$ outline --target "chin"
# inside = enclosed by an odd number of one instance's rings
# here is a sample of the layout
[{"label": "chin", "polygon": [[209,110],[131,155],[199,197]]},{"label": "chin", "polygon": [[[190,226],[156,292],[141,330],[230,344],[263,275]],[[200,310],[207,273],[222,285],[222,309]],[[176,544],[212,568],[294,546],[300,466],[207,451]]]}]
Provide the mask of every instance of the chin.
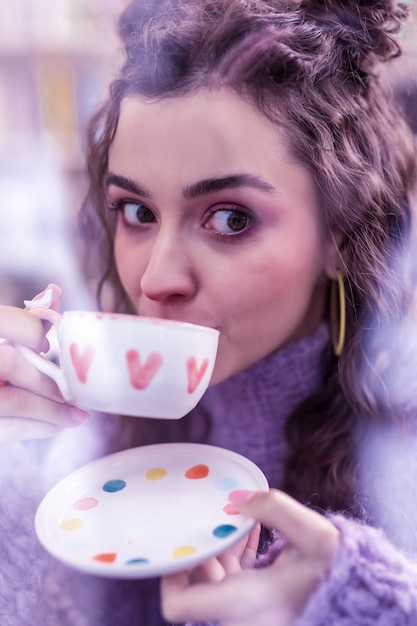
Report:
[{"label": "chin", "polygon": [[229,367],[222,366],[219,362],[219,357],[217,357],[216,363],[214,369],[209,385],[210,387],[222,382],[232,376],[236,372]]},{"label": "chin", "polygon": [[252,364],[250,363],[239,363],[241,364],[233,363],[221,363],[218,354],[212,377],[209,386],[213,386],[226,380],[236,374],[244,370]]}]

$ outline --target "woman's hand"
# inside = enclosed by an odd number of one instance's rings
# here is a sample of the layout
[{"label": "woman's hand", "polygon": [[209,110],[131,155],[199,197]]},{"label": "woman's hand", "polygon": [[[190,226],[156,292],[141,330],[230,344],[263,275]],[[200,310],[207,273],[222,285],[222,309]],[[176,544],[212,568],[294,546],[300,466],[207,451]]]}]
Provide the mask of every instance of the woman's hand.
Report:
[{"label": "woman's hand", "polygon": [[[88,414],[65,403],[55,383],[48,377],[41,373],[30,364],[14,346],[15,341],[38,352],[47,351],[49,347],[45,334],[45,325],[40,319],[24,310],[8,306],[0,306],[0,442],[22,439],[28,439],[48,437],[56,433],[64,427],[75,426],[88,419]],[[49,285],[53,292],[51,308],[59,310],[60,289],[55,285]],[[43,292],[36,297],[43,297]]]},{"label": "woman's hand", "polygon": [[259,569],[245,569],[251,560],[247,554],[253,551],[253,535],[243,547],[240,543],[234,558],[229,552],[218,559],[216,567],[213,562],[195,570],[167,576],[162,580],[162,609],[166,619],[173,622],[217,620],[224,626],[290,626],[302,613],[310,597],[327,574],[339,542],[339,532],[326,518],[299,503],[280,491],[271,490],[267,492],[233,492],[230,497],[242,513],[257,520],[266,526],[275,529],[285,537],[287,543],[276,560],[267,567]]}]

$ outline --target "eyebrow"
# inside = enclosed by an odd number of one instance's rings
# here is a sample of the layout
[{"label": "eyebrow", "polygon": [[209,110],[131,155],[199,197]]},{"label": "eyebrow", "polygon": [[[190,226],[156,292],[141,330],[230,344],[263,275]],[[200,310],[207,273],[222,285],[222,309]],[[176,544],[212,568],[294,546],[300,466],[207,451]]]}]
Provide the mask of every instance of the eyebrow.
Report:
[{"label": "eyebrow", "polygon": [[[249,187],[270,193],[276,191],[272,185],[257,176],[251,174],[243,173],[217,178],[211,178],[199,181],[184,188],[183,193],[184,198],[191,199],[206,195],[212,194],[223,190],[242,187]],[[149,191],[136,181],[130,178],[114,173],[108,173],[106,180],[107,187],[113,185],[140,196],[148,198],[151,197]]]},{"label": "eyebrow", "polygon": [[262,191],[271,192],[275,191],[274,187],[259,177],[249,174],[237,174],[219,178],[212,178],[200,181],[185,188],[183,193],[185,198],[189,199],[218,192],[227,189],[243,187],[251,187]]},{"label": "eyebrow", "polygon": [[149,198],[150,196],[149,191],[142,187],[139,183],[128,177],[123,176],[115,173],[109,173],[106,178],[106,187],[113,185],[130,192],[143,197]]}]

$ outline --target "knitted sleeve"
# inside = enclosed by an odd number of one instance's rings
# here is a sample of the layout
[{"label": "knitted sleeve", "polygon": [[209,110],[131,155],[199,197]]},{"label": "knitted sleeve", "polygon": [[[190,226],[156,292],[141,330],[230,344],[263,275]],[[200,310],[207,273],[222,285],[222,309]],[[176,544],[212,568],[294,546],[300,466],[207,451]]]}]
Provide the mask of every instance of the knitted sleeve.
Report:
[{"label": "knitted sleeve", "polygon": [[327,578],[312,596],[303,614],[297,621],[295,626],[374,626],[411,626],[417,624],[417,563],[407,559],[405,555],[394,548],[381,531],[338,515],[330,518],[341,533],[341,544]]}]

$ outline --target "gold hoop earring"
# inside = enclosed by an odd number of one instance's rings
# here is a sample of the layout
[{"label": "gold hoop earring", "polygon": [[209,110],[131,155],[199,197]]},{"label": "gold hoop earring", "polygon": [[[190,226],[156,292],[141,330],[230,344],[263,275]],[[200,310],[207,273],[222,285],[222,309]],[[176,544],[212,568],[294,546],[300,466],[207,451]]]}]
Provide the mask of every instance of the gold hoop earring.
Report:
[{"label": "gold hoop earring", "polygon": [[343,275],[340,269],[336,269],[336,280],[333,281],[331,285],[330,302],[330,312],[331,334],[333,348],[335,356],[340,356],[344,347],[346,331],[346,302]]}]

